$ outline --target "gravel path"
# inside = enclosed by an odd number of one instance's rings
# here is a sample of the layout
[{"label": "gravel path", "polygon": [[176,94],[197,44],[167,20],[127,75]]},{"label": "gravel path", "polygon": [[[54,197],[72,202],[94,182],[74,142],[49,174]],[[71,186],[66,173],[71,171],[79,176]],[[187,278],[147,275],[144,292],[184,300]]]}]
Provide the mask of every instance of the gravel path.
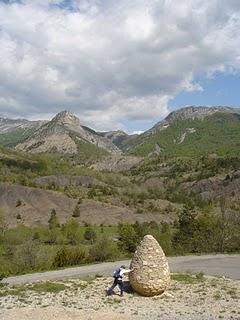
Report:
[{"label": "gravel path", "polygon": [[[204,272],[205,274],[223,276],[233,279],[238,280],[240,279],[240,255],[206,255],[202,256],[193,256],[171,257],[168,258],[171,272],[183,272],[190,271],[195,273],[198,272]],[[93,265],[84,266],[52,271],[24,275],[6,278],[2,280],[2,283],[8,283],[12,285],[27,283],[32,283],[40,281],[55,280],[60,280],[70,278],[82,278],[93,275],[100,274],[106,276],[110,276],[115,268],[122,264],[129,265],[130,261],[126,260],[124,261],[110,262]]]},{"label": "gravel path", "polygon": [[230,319],[239,320],[240,318],[239,300],[240,296],[240,281],[223,278],[189,274],[173,274],[169,289],[163,295],[154,297],[142,297],[130,292],[125,292],[122,298],[119,295],[119,290],[115,289],[115,295],[107,297],[104,290],[112,284],[112,278],[100,278],[84,280],[76,279],[47,283],[30,284],[12,287],[7,285],[0,288],[0,320],[7,320],[96,320],[180,320],[215,320],[219,319],[230,320]]}]

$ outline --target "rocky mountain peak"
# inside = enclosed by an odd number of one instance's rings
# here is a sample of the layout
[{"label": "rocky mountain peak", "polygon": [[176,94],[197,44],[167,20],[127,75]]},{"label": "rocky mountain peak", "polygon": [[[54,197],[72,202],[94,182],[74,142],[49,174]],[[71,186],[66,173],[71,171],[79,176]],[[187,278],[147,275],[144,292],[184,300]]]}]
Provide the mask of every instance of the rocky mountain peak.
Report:
[{"label": "rocky mountain peak", "polygon": [[188,106],[172,112],[167,116],[165,120],[170,122],[175,120],[198,119],[204,118],[217,112],[231,112],[235,109],[233,109],[229,107],[212,106],[212,107],[203,106]]},{"label": "rocky mountain peak", "polygon": [[182,120],[189,120],[200,119],[200,120],[212,115],[217,112],[228,113],[232,113],[239,112],[239,109],[231,108],[232,107],[216,106],[187,106],[180,109],[173,111],[163,120],[159,122],[152,128],[143,134],[148,136],[148,135],[152,134],[157,130],[162,130],[166,128],[170,125],[175,121]]},{"label": "rocky mountain peak", "polygon": [[60,112],[50,121],[60,124],[65,125],[69,125],[80,126],[80,121],[78,117],[77,117],[72,113],[69,111],[65,110]]},{"label": "rocky mountain peak", "polygon": [[107,150],[108,152],[119,153],[121,152],[116,145],[113,144],[111,140],[105,137],[100,135],[93,130],[85,126],[81,125],[79,118],[69,111],[65,110],[60,112],[50,121],[37,130],[26,140],[16,146],[16,150],[26,151],[34,153],[45,152],[53,152],[73,154],[75,153],[81,152],[81,148],[83,144],[88,143],[92,144],[99,148]]}]

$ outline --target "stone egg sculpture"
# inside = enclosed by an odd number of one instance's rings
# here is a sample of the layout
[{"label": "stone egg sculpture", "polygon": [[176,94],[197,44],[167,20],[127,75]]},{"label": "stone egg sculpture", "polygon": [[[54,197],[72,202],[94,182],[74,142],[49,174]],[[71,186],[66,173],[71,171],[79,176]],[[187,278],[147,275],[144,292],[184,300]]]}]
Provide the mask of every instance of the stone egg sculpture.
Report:
[{"label": "stone egg sculpture", "polygon": [[153,296],[162,294],[168,287],[170,283],[170,272],[168,262],[166,257],[162,249],[157,241],[154,237],[150,235],[146,235],[138,246],[132,259],[130,267],[133,271],[129,273],[129,278],[132,289],[139,294],[145,296]]}]

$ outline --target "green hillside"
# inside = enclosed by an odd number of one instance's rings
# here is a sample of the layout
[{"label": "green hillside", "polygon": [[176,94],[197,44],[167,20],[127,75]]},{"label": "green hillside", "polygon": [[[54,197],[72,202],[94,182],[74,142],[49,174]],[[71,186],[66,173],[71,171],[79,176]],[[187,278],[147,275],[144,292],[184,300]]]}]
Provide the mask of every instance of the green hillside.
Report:
[{"label": "green hillside", "polygon": [[195,157],[201,155],[206,155],[210,153],[214,153],[220,156],[240,156],[240,115],[236,113],[220,113],[220,112],[201,120],[187,120],[175,121],[166,129],[159,131],[148,137],[141,135],[133,142],[128,152],[135,155],[145,156],[154,151],[157,144],[161,148],[161,152],[163,155],[176,156],[186,156]]},{"label": "green hillside", "polygon": [[105,156],[107,156],[109,154],[106,150],[95,145],[94,144],[82,139],[78,139],[78,137],[73,133],[72,132],[71,136],[75,142],[77,146],[78,152],[77,156],[73,156],[71,157],[75,157],[78,161],[87,165],[97,160],[99,160]]},{"label": "green hillside", "polygon": [[29,128],[27,129],[17,129],[13,131],[6,133],[1,133],[0,136],[0,145],[2,145],[6,147],[13,147],[22,142],[32,135],[33,133],[36,129],[34,128]]}]

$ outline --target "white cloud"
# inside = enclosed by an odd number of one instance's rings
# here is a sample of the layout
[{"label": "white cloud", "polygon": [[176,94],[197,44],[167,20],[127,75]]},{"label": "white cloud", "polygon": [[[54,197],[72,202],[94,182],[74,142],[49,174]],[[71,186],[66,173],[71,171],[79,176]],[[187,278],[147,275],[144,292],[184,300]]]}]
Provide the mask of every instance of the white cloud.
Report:
[{"label": "white cloud", "polygon": [[129,0],[74,0],[63,8],[64,0],[22,0],[22,3],[5,4],[0,1],[0,114],[8,116],[25,116],[33,118],[37,115],[44,118],[63,109],[69,109],[78,114],[84,123],[100,130],[124,128],[124,121],[148,120],[153,119],[157,121],[168,113],[168,101],[181,91],[198,91],[203,89],[195,80],[197,75],[213,76],[215,72],[239,72],[240,58],[240,1],[232,0],[223,2],[216,0],[184,0],[180,1],[168,0]]},{"label": "white cloud", "polygon": [[143,133],[145,131],[139,130],[137,131],[133,131],[132,134],[136,134],[139,135]]}]

